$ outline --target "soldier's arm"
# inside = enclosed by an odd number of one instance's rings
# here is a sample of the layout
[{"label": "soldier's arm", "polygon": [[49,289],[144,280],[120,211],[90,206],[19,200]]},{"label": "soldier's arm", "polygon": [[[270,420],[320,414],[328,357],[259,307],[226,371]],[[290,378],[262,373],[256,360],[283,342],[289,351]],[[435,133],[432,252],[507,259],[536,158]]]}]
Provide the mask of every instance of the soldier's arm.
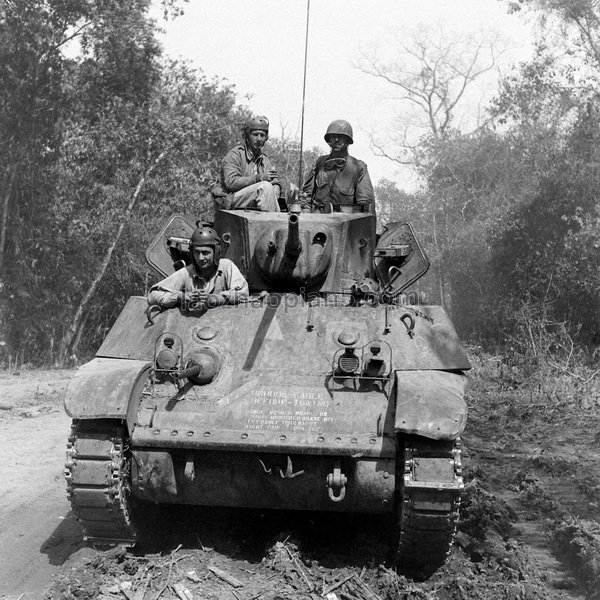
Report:
[{"label": "soldier's arm", "polygon": [[366,164],[362,163],[360,167],[359,177],[356,186],[355,199],[356,203],[366,207],[370,207],[370,211],[374,213],[375,205],[374,192]]},{"label": "soldier's arm", "polygon": [[221,292],[222,296],[228,304],[234,304],[244,300],[248,297],[249,293],[248,283],[235,264],[231,262],[228,267],[226,274],[226,281],[228,289]]},{"label": "soldier's arm", "polygon": [[317,164],[311,170],[303,185],[299,199],[301,208],[304,209],[310,209],[312,206],[312,198],[314,189],[316,173],[317,169]]},{"label": "soldier's arm", "polygon": [[283,190],[283,185],[280,177],[274,165],[266,155],[264,155],[264,166],[266,172],[273,171],[275,174],[275,176],[269,179],[270,183],[274,186],[278,186],[279,189],[276,195],[280,195],[282,188]]},{"label": "soldier's arm", "polygon": [[236,192],[257,182],[257,178],[255,175],[247,176],[243,176],[243,157],[241,151],[234,149],[227,153],[222,162],[223,188],[228,192]]},{"label": "soldier's arm", "polygon": [[147,301],[149,305],[156,305],[165,308],[172,308],[180,304],[184,294],[181,290],[184,283],[181,271],[186,270],[184,268],[172,274],[160,282],[152,286],[147,296]]}]

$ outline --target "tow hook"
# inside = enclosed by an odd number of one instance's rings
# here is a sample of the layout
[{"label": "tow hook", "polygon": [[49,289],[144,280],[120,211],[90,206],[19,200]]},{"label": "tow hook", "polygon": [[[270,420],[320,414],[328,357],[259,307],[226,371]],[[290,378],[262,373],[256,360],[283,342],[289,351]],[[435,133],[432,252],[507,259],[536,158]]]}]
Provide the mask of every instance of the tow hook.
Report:
[{"label": "tow hook", "polygon": [[327,475],[327,482],[328,494],[331,501],[336,502],[340,502],[345,498],[347,478],[341,471],[341,466],[338,461],[334,465],[333,472]]},{"label": "tow hook", "polygon": [[186,458],[186,462],[184,470],[184,477],[186,481],[190,484],[194,482],[195,478],[195,473],[194,456],[192,453],[188,453]]}]

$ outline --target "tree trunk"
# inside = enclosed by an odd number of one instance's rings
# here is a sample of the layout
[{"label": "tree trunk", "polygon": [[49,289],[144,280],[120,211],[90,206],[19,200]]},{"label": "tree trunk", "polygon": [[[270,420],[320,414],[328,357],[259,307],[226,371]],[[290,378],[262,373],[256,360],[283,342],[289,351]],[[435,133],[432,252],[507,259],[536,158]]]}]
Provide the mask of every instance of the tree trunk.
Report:
[{"label": "tree trunk", "polygon": [[124,214],[121,222],[112,242],[106,251],[104,258],[99,265],[95,274],[76,311],[72,321],[64,335],[61,343],[61,347],[59,355],[59,364],[64,365],[68,357],[73,352],[73,344],[75,340],[75,335],[79,329],[84,316],[84,311],[96,292],[97,288],[105,273],[109,264],[116,246],[120,240],[121,236],[135,206],[139,195],[146,180],[168,153],[164,150],[142,176],[139,181]]},{"label": "tree trunk", "polygon": [[73,363],[76,364],[79,362],[78,353],[78,349],[81,339],[84,330],[89,320],[89,312],[83,314],[83,318],[81,320],[73,337],[71,344],[71,348],[70,355],[73,359]]},{"label": "tree trunk", "polygon": [[3,272],[5,252],[7,223],[8,221],[9,203],[16,172],[16,168],[8,167],[5,176],[6,185],[2,202],[2,211],[0,217],[0,276]]}]

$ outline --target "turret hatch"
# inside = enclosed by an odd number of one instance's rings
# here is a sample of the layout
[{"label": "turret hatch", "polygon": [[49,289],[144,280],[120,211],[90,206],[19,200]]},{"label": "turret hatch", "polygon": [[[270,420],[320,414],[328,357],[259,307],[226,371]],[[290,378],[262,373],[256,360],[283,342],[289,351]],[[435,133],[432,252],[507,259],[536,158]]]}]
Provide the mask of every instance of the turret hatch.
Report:
[{"label": "turret hatch", "polygon": [[418,242],[411,224],[397,222],[388,224],[379,239],[373,258],[373,266],[382,291],[396,296],[425,274],[429,270],[430,262]]}]

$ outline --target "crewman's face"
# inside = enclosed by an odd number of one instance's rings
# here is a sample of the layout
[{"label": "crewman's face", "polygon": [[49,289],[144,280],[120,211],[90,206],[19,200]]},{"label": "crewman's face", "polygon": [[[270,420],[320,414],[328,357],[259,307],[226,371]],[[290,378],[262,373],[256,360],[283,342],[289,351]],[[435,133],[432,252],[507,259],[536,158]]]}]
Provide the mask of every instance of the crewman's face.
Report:
[{"label": "crewman's face", "polygon": [[193,246],[193,252],[194,260],[199,269],[204,269],[213,266],[214,262],[214,249],[209,246]]},{"label": "crewman's face", "polygon": [[330,134],[328,137],[327,142],[333,152],[338,153],[343,153],[347,152],[348,146],[350,141],[348,137],[342,134]]},{"label": "crewman's face", "polygon": [[251,150],[255,153],[259,152],[262,149],[266,142],[268,137],[266,132],[262,130],[252,130],[247,134],[247,138],[248,144]]}]

